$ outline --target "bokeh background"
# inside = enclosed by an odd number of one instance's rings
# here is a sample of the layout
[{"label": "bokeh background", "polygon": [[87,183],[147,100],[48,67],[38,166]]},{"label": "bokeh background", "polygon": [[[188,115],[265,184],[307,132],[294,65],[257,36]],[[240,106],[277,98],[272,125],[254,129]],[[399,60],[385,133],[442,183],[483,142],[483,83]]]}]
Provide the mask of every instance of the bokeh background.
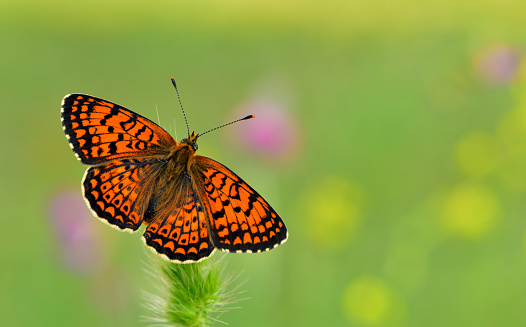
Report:
[{"label": "bokeh background", "polygon": [[176,78],[192,131],[201,132],[249,113],[257,118],[200,138],[200,153],[224,163],[257,189],[282,216],[290,231],[289,242],[270,252],[257,255],[226,255],[223,262],[229,273],[240,273],[244,300],[239,308],[220,317],[232,326],[520,326],[526,325],[526,75],[524,0],[364,1],[274,0],[254,1],[226,0],[172,1],[0,1],[0,203],[1,213],[0,326],[144,326],[141,291],[153,289],[143,269],[149,258],[138,234],[119,233],[91,217],[80,195],[80,182],[85,169],[72,154],[62,130],[59,116],[62,96],[77,91],[115,101],[157,122],[157,108],[162,126],[181,140],[186,129],[169,76]]}]

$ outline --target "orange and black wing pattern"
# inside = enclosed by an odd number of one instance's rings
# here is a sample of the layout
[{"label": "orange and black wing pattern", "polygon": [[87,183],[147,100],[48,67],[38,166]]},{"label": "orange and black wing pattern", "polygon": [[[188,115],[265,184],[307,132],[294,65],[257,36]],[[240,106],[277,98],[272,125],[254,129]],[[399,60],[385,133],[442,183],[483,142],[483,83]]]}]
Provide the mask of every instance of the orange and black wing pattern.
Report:
[{"label": "orange and black wing pattern", "polygon": [[102,165],[90,168],[86,172],[82,184],[83,194],[88,205],[94,215],[102,219],[106,222],[123,230],[136,231],[141,225],[150,200],[146,193],[149,190],[142,188],[143,182],[151,171],[157,168],[158,163],[145,162],[139,159],[121,159]]},{"label": "orange and black wing pattern", "polygon": [[142,157],[166,152],[169,147],[177,143],[169,134],[156,124],[148,119],[134,112],[114,103],[95,97],[83,94],[70,94],[65,97],[62,102],[61,120],[64,131],[71,147],[80,161],[88,165],[96,165],[116,159]]},{"label": "orange and black wing pattern", "polygon": [[288,235],[287,230],[282,220],[272,207],[251,187],[237,175],[223,165],[211,159],[196,154],[196,164],[191,177],[196,179],[196,184],[201,185],[200,196],[209,214],[209,222],[213,243],[218,249],[229,252],[260,252],[272,249],[286,241]]},{"label": "orange and black wing pattern", "polygon": [[231,170],[211,159],[195,154],[197,135],[193,134],[178,144],[165,130],[146,118],[117,104],[95,97],[83,94],[69,94],[63,100],[61,113],[62,125],[70,146],[79,160],[84,164],[91,166],[85,173],[82,183],[83,194],[93,214],[109,224],[122,230],[135,231],[144,223],[147,227],[143,235],[145,244],[169,260],[177,262],[198,262],[210,256],[216,248],[230,252],[260,252],[272,249],[286,241],[288,234],[283,221],[271,206],[251,187]]},{"label": "orange and black wing pattern", "polygon": [[203,260],[212,254],[215,250],[211,240],[207,222],[206,212],[194,191],[190,179],[184,177],[180,187],[180,193],[174,196],[172,208],[166,215],[162,215],[163,209],[158,213],[154,214],[153,219],[143,235],[143,239],[146,245],[152,248],[160,254],[166,256],[169,260],[177,262],[197,262]]},{"label": "orange and black wing pattern", "polygon": [[70,146],[79,160],[84,164],[93,166],[86,171],[82,184],[83,194],[88,205],[95,215],[111,225],[123,230],[133,231],[138,229],[141,225],[149,199],[142,185],[151,170],[157,167],[158,162],[153,156],[168,152],[171,146],[177,144],[173,138],[159,126],[148,119],[117,104],[95,97],[83,94],[71,94],[64,97],[62,104],[61,117],[62,125]]}]

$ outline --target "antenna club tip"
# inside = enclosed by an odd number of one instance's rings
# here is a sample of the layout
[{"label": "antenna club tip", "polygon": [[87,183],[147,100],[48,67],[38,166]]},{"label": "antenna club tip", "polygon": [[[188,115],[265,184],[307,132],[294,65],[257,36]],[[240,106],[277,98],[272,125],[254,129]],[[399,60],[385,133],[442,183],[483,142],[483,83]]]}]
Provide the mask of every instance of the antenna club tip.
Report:
[{"label": "antenna club tip", "polygon": [[176,82],[174,78],[175,77],[170,77],[171,81],[174,86],[176,86]]},{"label": "antenna club tip", "polygon": [[245,117],[240,120],[245,120],[255,118],[255,115],[249,115]]}]

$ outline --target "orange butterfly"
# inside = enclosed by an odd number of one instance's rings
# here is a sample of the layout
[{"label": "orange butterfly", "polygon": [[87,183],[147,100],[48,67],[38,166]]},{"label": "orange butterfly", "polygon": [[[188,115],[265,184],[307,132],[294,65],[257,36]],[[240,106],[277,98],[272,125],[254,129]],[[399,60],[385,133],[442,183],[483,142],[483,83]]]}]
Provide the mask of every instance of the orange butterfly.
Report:
[{"label": "orange butterfly", "polygon": [[[122,230],[134,232],[144,223],[147,227],[143,235],[144,243],[173,262],[198,262],[210,256],[217,249],[229,252],[260,252],[272,249],[286,241],[288,233],[283,221],[271,206],[251,187],[227,167],[209,158],[196,154],[198,137],[204,134],[192,134],[178,143],[162,128],[145,117],[114,103],[85,94],[70,94],[63,98],[61,116],[63,129],[76,156],[82,163],[91,166],[85,173],[82,184],[83,195],[92,213],[103,221]],[[239,120],[249,119],[255,116],[248,116]]]}]

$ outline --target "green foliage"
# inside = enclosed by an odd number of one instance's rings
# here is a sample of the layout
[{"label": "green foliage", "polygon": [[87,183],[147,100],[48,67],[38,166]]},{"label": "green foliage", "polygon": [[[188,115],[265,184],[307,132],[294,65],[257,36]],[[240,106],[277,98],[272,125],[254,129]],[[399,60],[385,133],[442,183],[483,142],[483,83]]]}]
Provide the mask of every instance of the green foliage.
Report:
[{"label": "green foliage", "polygon": [[181,264],[170,262],[160,259],[156,256],[150,255],[154,266],[146,271],[155,279],[158,295],[145,292],[145,306],[152,315],[143,319],[153,324],[149,326],[163,326],[200,327],[211,326],[216,322],[221,322],[217,317],[231,309],[235,308],[230,306],[237,302],[236,296],[239,294],[236,290],[238,286],[231,289],[228,288],[235,280],[237,276],[229,275],[221,267],[221,259],[209,259],[199,263]]}]

